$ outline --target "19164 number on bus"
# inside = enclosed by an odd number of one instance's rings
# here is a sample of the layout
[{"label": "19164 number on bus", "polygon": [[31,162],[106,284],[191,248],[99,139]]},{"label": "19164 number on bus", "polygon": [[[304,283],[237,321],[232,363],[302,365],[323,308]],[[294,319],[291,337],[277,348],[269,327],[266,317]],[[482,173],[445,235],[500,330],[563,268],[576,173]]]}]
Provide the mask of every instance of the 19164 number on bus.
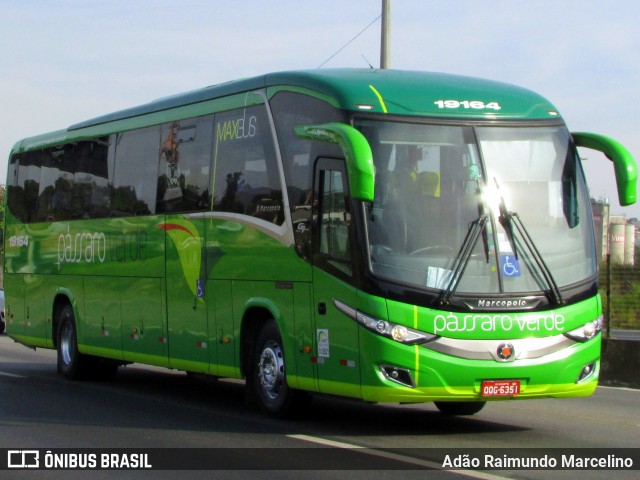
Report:
[{"label": "19164 number on bus", "polygon": [[501,110],[501,107],[498,102],[492,102],[486,103],[482,101],[474,100],[473,101],[467,100],[460,101],[456,100],[438,100],[433,103],[441,109],[457,109],[461,108],[465,109],[484,110]]}]

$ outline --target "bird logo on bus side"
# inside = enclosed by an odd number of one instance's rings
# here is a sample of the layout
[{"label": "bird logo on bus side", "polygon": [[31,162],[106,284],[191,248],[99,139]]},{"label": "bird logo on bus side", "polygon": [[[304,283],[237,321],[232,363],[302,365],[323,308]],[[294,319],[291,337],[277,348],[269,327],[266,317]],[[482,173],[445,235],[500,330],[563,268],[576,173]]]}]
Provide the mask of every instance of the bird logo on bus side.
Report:
[{"label": "bird logo on bus side", "polygon": [[183,273],[186,281],[190,289],[196,298],[200,301],[204,301],[204,285],[200,278],[202,259],[202,241],[194,224],[187,219],[172,219],[164,223],[158,224],[158,228],[165,230],[175,246],[178,253]]}]

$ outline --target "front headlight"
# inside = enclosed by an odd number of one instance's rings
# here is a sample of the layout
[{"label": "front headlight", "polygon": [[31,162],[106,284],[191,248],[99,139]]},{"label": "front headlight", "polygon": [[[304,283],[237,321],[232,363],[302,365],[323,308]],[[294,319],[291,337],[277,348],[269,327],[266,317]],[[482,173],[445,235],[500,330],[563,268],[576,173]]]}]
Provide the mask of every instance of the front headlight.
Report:
[{"label": "front headlight", "polygon": [[438,337],[438,336],[369,316],[339,301],[334,299],[334,304],[337,309],[363,326],[374,333],[407,345],[424,344]]},{"label": "front headlight", "polygon": [[572,339],[576,341],[583,342],[587,341],[593,338],[602,331],[603,323],[603,317],[601,316],[596,319],[583,325],[580,327],[571,331],[563,333],[565,336]]}]

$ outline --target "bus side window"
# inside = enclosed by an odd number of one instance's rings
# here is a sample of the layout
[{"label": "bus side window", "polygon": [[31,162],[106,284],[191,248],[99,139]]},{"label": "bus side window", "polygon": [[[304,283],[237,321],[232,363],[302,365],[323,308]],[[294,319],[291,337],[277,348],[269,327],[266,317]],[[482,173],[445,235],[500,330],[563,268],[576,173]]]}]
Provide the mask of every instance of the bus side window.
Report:
[{"label": "bus side window", "polygon": [[40,167],[36,156],[40,152],[28,152],[12,156],[9,170],[11,183],[9,183],[8,188],[9,197],[8,206],[12,214],[21,221],[26,223],[34,221],[36,214],[39,188],[40,174]]},{"label": "bus side window", "polygon": [[110,195],[107,160],[108,144],[108,137],[99,137],[94,139],[76,142],[24,153],[12,158],[9,173],[11,195],[9,199],[9,208],[14,215],[25,223],[105,217],[110,215]]},{"label": "bus side window", "polygon": [[162,126],[161,143],[159,154],[159,165],[157,199],[157,212],[190,212],[207,210],[211,201],[209,191],[209,178],[211,158],[211,147],[213,140],[213,115],[199,118],[171,122]]},{"label": "bus side window", "polygon": [[248,215],[278,225],[284,224],[283,196],[276,156],[265,107],[261,105],[216,114],[214,132],[213,157],[214,172],[213,179],[213,197],[212,204],[213,210]]},{"label": "bus side window", "polygon": [[[352,277],[352,259],[349,234],[351,222],[351,214],[348,207],[348,201],[344,171],[340,169],[320,169],[318,177],[319,208],[318,215],[318,242],[317,251],[319,255],[316,259],[320,265],[328,265],[331,270],[335,270],[344,276]],[[327,162],[338,163],[338,160],[330,160]]]},{"label": "bus side window", "polygon": [[157,159],[159,142],[160,128],[155,126],[130,131],[117,135],[114,180],[114,194],[112,202],[112,215],[117,216],[128,216],[155,213],[157,181]]},{"label": "bus side window", "polygon": [[339,147],[331,143],[301,139],[295,133],[295,126],[329,122],[344,122],[345,118],[339,110],[327,102],[305,94],[288,91],[279,91],[270,100],[287,186],[287,192],[293,227],[296,251],[304,258],[310,260],[311,256],[311,226],[312,220],[311,197],[313,173],[313,165],[318,156],[340,158],[343,154]]}]

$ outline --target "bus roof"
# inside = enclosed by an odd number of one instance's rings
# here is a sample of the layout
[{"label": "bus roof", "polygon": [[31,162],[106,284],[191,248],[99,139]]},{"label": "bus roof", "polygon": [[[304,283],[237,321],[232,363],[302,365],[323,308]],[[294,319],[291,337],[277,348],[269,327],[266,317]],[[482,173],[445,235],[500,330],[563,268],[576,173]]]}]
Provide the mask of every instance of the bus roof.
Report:
[{"label": "bus roof", "polygon": [[560,117],[555,107],[543,97],[527,89],[499,82],[470,77],[440,73],[373,69],[316,69],[273,73],[246,79],[233,81],[159,99],[146,104],[108,114],[72,125],[68,129],[29,138],[15,145],[21,149],[28,149],[54,144],[79,135],[79,130],[165,111],[265,88],[283,88],[306,89],[332,99],[334,104],[345,110],[445,118],[535,120]]}]

